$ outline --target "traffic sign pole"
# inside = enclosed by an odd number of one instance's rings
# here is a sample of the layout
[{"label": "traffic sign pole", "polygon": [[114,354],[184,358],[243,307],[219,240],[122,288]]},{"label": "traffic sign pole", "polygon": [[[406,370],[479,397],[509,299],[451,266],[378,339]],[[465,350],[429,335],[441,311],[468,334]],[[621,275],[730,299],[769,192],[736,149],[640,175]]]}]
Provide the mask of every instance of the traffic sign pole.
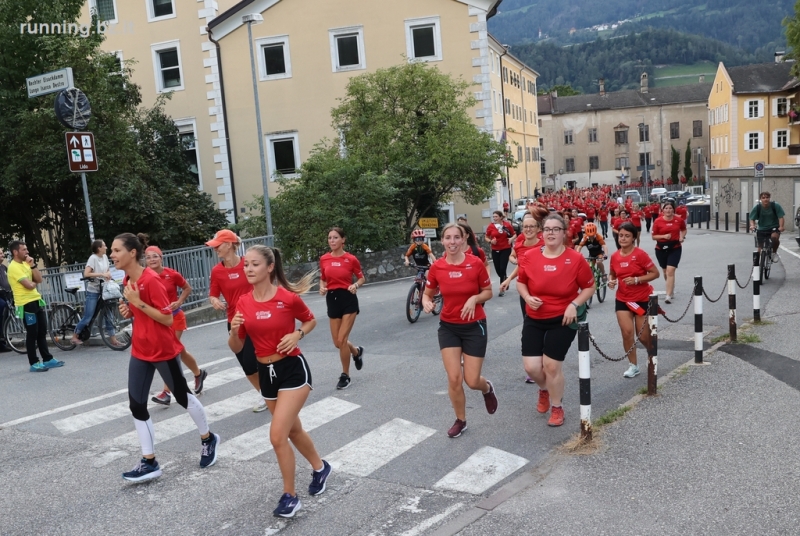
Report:
[{"label": "traffic sign pole", "polygon": [[97,156],[94,141],[93,133],[76,131],[70,133],[66,133],[66,141],[68,156],[69,167],[71,172],[80,172],[89,231],[90,241],[93,242],[95,238],[86,174],[87,171],[97,171],[98,167]]},{"label": "traffic sign pole", "polygon": [[87,184],[86,173],[82,171],[81,176],[84,198],[86,211],[88,222],[90,241],[94,243],[95,237],[93,226],[93,223]]}]

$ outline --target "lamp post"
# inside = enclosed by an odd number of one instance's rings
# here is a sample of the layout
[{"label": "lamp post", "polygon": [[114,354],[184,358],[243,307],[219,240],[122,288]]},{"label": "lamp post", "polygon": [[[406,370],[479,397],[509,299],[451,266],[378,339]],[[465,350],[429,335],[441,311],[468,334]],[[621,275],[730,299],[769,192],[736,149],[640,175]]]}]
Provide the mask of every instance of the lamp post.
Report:
[{"label": "lamp post", "polygon": [[640,136],[642,140],[644,152],[644,194],[643,198],[647,200],[649,199],[647,194],[649,186],[649,161],[647,149],[647,138],[649,135],[649,131],[647,136],[645,136],[645,115],[639,115],[642,119],[642,123],[639,124],[640,130]]},{"label": "lamp post", "polygon": [[264,143],[262,130],[255,60],[251,24],[260,24],[263,20],[263,15],[256,13],[242,16],[243,24],[247,24],[248,32],[248,39],[250,51],[251,66],[256,118],[259,147],[259,152],[261,168],[265,215],[268,235],[273,236],[273,231],[268,186],[267,171],[264,152]]}]

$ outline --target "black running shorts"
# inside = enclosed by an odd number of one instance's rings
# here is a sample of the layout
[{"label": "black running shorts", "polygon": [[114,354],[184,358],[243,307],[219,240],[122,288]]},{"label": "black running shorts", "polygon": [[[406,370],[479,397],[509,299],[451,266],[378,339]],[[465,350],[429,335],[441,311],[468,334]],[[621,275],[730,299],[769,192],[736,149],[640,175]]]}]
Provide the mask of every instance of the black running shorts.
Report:
[{"label": "black running shorts", "polygon": [[526,315],[523,325],[521,341],[522,356],[529,357],[536,357],[545,355],[550,358],[557,361],[564,361],[566,356],[577,333],[575,329],[562,325],[563,316],[549,319],[533,319]]},{"label": "black running shorts", "polygon": [[277,400],[278,392],[284,390],[295,390],[307,385],[312,389],[312,381],[309,366],[303,355],[289,356],[269,364],[258,362],[259,382],[262,396],[267,400]]},{"label": "black running shorts", "polygon": [[360,313],[357,295],[352,293],[346,289],[336,289],[334,290],[328,290],[326,294],[327,314],[329,318],[339,319],[348,314]]},{"label": "black running shorts", "polygon": [[486,319],[464,324],[459,324],[440,321],[438,332],[438,337],[440,349],[449,348],[461,348],[463,354],[475,357],[484,358],[486,353],[488,339],[487,332]]}]

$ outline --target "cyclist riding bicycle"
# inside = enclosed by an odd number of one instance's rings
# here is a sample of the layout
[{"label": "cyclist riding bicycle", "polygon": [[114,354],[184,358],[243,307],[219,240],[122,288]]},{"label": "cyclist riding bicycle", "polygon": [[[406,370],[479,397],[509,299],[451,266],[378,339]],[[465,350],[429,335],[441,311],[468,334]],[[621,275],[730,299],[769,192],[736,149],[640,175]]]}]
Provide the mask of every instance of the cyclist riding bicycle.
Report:
[{"label": "cyclist riding bicycle", "polygon": [[607,256],[607,247],[604,240],[597,232],[597,226],[593,223],[587,223],[584,228],[584,237],[575,249],[579,251],[585,246],[588,250],[590,259],[589,261],[591,266],[594,267],[597,261],[600,272],[605,279],[605,271],[603,261],[603,257]]},{"label": "cyclist riding bicycle", "polygon": [[411,236],[413,241],[404,257],[405,257],[405,265],[409,266],[410,263],[409,258],[413,256],[414,262],[417,266],[430,266],[436,259],[429,246],[424,243],[425,237],[425,232],[421,229],[415,229]]},{"label": "cyclist riding bicycle", "polygon": [[767,190],[760,193],[760,202],[754,206],[750,213],[749,217],[751,221],[750,225],[750,229],[757,232],[758,250],[760,254],[763,239],[770,237],[772,240],[772,262],[778,262],[777,250],[780,244],[780,233],[784,231],[784,219],[785,213],[782,207],[778,203],[770,201],[771,195]]}]

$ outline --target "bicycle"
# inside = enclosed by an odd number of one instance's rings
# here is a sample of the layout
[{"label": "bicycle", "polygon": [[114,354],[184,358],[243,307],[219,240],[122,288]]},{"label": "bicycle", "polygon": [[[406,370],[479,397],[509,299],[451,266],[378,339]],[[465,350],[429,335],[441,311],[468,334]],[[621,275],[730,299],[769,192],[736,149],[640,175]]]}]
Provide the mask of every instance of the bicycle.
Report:
[{"label": "bicycle", "polygon": [[[760,257],[759,264],[762,277],[762,282],[769,279],[772,263],[772,241],[771,234],[778,231],[776,228],[768,231],[756,230],[755,243],[756,248],[760,250]],[[765,233],[765,234],[759,243],[759,233]]]},{"label": "bicycle", "polygon": [[[426,279],[425,274],[430,267],[429,266],[411,265],[418,270],[408,294],[406,304],[406,314],[407,318],[410,323],[415,323],[421,314],[422,308],[422,295],[424,291]],[[439,291],[433,298],[434,304],[433,314],[438,316],[443,306],[443,299]]]},{"label": "bicycle", "polygon": [[587,257],[586,259],[590,264],[594,278],[596,291],[594,295],[588,299],[587,305],[591,306],[594,296],[596,295],[599,303],[603,303],[605,299],[607,290],[607,281],[606,274],[600,271],[599,264],[595,261],[598,259],[603,259],[602,255],[597,257]]},{"label": "bicycle", "polygon": [[[107,299],[102,297],[104,279],[90,277],[81,279],[81,281],[88,280],[100,283],[100,296],[94,314],[89,323],[84,329],[90,334],[95,321],[102,314],[106,322],[106,326],[98,326],[102,341],[109,348],[116,351],[121,351],[130,347],[131,343],[132,320],[123,318],[119,311],[119,298]],[[68,351],[73,349],[77,346],[72,339],[77,325],[82,317],[84,310],[84,304],[79,304],[74,307],[65,303],[54,304],[50,316],[50,336],[53,343],[62,350]],[[65,289],[73,295],[77,295],[78,288]],[[111,332],[107,328],[109,323],[111,327]]]},{"label": "bicycle", "polygon": [[15,307],[12,293],[5,293],[5,297],[7,305],[2,322],[2,327],[6,342],[11,349],[20,354],[27,354],[26,343],[27,333],[22,319],[17,318],[14,313]]}]

